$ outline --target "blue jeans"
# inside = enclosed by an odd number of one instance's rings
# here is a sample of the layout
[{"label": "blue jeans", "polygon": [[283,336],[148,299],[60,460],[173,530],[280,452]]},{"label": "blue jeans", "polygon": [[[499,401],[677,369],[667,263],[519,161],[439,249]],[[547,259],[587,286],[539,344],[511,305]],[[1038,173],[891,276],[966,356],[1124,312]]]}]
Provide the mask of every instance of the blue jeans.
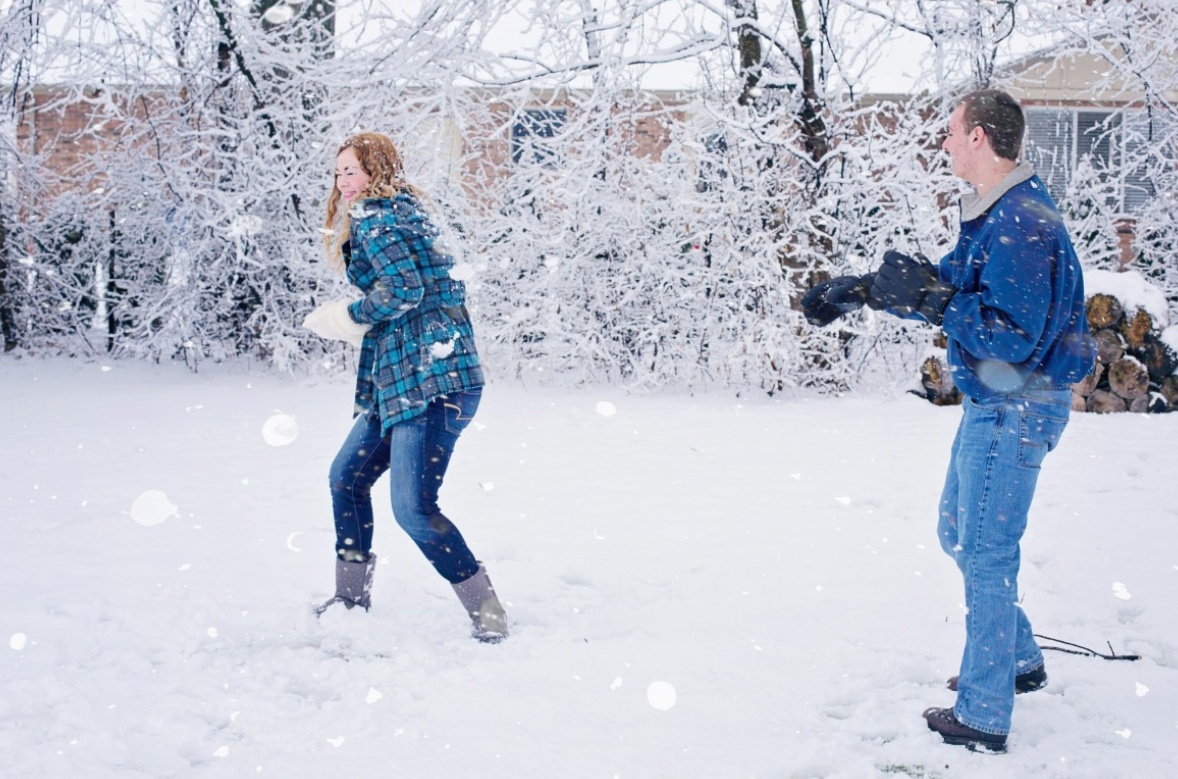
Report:
[{"label": "blue jeans", "polygon": [[1044,661],[1027,617],[1018,603],[1017,577],[1020,563],[1020,546],[1043,458],[1056,446],[1069,419],[1071,398],[1070,390],[1033,391],[976,402],[966,397],[963,404],[963,415],[952,448],[949,467],[941,499],[938,533],[941,546],[956,562],[964,577],[966,614],[966,642],[959,675],[955,715],[964,724],[989,734],[1006,734],[1010,731],[1015,675],[1040,667]]},{"label": "blue jeans", "polygon": [[371,549],[373,526],[371,487],[388,470],[392,508],[395,519],[441,575],[450,582],[462,582],[477,573],[478,564],[459,531],[438,509],[438,495],[457,440],[475,414],[481,398],[481,388],[437,398],[429,404],[425,413],[391,426],[388,435],[382,437],[380,415],[375,409],[359,416],[331,466],[329,477],[337,539],[336,548],[340,560],[365,561]]}]

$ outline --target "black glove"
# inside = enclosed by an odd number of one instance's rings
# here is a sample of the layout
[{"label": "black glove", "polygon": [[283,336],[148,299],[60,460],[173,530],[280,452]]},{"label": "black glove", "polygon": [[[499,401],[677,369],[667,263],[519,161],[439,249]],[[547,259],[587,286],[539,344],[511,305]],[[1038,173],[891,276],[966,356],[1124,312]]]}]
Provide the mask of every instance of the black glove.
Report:
[{"label": "black glove", "polygon": [[843,276],[821,282],[810,289],[802,299],[803,312],[807,321],[812,325],[820,327],[826,326],[838,318],[859,309],[866,303],[870,303],[870,292],[875,274],[869,274],[862,276]]},{"label": "black glove", "polygon": [[934,325],[941,325],[945,308],[958,289],[939,281],[936,267],[922,256],[912,257],[893,250],[887,250],[869,294],[880,307],[887,308],[902,316],[915,312]]}]

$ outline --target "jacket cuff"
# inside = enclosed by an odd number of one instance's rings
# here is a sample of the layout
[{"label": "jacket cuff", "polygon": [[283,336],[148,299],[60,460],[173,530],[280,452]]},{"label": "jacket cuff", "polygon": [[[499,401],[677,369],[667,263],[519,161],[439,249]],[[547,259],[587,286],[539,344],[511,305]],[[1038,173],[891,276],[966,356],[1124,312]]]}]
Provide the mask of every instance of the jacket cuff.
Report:
[{"label": "jacket cuff", "polygon": [[953,296],[959,291],[956,287],[936,281],[928,290],[922,302],[918,311],[927,321],[936,326],[940,326],[944,317],[944,312]]}]

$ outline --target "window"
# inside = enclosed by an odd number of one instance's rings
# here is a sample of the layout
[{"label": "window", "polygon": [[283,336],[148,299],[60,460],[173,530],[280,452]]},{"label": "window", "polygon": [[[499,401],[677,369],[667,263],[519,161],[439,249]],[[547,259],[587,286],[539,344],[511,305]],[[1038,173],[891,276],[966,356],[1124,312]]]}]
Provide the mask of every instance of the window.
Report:
[{"label": "window", "polygon": [[556,140],[561,130],[567,122],[567,109],[527,109],[518,115],[512,127],[511,144],[511,156],[514,163],[526,162],[554,168],[558,160],[558,144]]},{"label": "window", "polygon": [[1108,206],[1126,213],[1135,213],[1155,193],[1151,175],[1158,162],[1171,165],[1174,161],[1158,159],[1151,141],[1159,129],[1159,119],[1139,110],[1106,110],[1059,108],[1027,108],[1026,113],[1027,127],[1025,156],[1046,184],[1053,198],[1059,201],[1065,196],[1068,185],[1079,163],[1086,158],[1101,181],[1113,181],[1118,194]]},{"label": "window", "polygon": [[1073,164],[1074,125],[1072,112],[1068,110],[1044,109],[1029,109],[1025,112],[1027,125],[1025,158],[1032,164],[1054,199],[1059,201],[1065,193]]},{"label": "window", "polygon": [[1125,113],[1124,128],[1124,155],[1125,159],[1124,186],[1125,211],[1135,213],[1157,194],[1155,179],[1162,173],[1173,173],[1176,166],[1173,143],[1173,117],[1156,112],[1138,110]]}]

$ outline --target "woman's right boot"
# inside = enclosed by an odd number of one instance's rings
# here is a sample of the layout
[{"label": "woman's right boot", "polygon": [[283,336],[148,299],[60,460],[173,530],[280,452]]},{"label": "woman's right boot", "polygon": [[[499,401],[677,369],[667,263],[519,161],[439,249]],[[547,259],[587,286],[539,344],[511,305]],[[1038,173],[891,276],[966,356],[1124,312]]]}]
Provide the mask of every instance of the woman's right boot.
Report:
[{"label": "woman's right boot", "polygon": [[334,603],[343,603],[348,610],[360,605],[366,612],[370,607],[370,593],[377,554],[370,553],[365,561],[346,561],[337,557],[335,572],[336,588],[334,596],[316,609],[316,614],[321,615]]},{"label": "woman's right boot", "polygon": [[506,615],[487,574],[484,566],[480,563],[477,572],[466,580],[451,584],[471,619],[473,637],[482,643],[497,643],[508,636],[508,627]]}]

